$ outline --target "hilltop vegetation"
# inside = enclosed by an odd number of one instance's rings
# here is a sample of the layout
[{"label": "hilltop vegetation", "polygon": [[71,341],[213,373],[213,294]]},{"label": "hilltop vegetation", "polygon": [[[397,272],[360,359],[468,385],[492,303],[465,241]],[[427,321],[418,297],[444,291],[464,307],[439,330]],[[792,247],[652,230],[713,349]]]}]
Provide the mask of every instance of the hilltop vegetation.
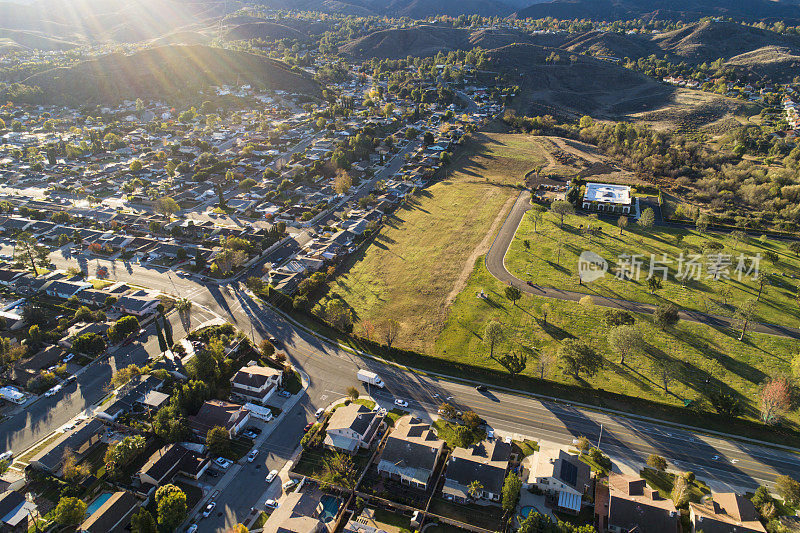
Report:
[{"label": "hilltop vegetation", "polygon": [[318,95],[319,87],[308,75],[290,70],[285,64],[254,54],[198,45],[171,45],[141,51],[131,55],[112,54],[66,67],[38,73],[24,81],[25,85],[41,87],[45,101],[51,102],[110,103],[125,99],[148,98],[167,98],[184,94],[190,89],[223,84],[246,83],[258,87],[290,90]]}]

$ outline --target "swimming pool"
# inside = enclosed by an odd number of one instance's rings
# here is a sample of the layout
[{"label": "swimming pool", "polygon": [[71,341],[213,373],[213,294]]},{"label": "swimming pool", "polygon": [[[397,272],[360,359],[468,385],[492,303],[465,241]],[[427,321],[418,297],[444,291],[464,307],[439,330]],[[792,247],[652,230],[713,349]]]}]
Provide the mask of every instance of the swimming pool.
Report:
[{"label": "swimming pool", "polygon": [[526,506],[520,509],[520,514],[523,519],[527,518],[531,513],[537,513],[541,514],[541,510],[540,512],[536,507],[532,506]]},{"label": "swimming pool", "polygon": [[86,516],[91,516],[95,512],[107,501],[111,498],[112,494],[113,493],[107,492],[101,494],[87,507]]},{"label": "swimming pool", "polygon": [[339,498],[329,495],[323,495],[320,500],[322,508],[319,518],[323,523],[331,522],[337,515],[341,502]]}]

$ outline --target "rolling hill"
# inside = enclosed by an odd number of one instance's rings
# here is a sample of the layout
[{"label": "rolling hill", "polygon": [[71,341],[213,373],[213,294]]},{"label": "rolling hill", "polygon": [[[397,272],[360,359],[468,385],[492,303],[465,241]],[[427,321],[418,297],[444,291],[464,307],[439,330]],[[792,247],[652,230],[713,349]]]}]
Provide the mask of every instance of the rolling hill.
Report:
[{"label": "rolling hill", "polygon": [[124,99],[147,98],[168,98],[184,94],[200,86],[242,83],[264,88],[279,89],[316,95],[320,90],[319,85],[308,76],[290,70],[285,64],[254,54],[199,45],[172,45],[140,51],[131,55],[113,54],[65,67],[38,73],[25,80],[24,84],[39,86],[43,91],[45,100],[54,103],[113,103]]},{"label": "rolling hill", "polygon": [[268,41],[272,41],[284,39],[300,40],[306,38],[305,34],[295,29],[284,25],[271,22],[250,22],[238,25],[225,32],[224,37],[227,40],[239,40],[262,39]]},{"label": "rolling hill", "polygon": [[555,0],[528,6],[516,12],[515,18],[541,18],[550,16],[560,19],[584,18],[596,20],[627,20],[652,17],[661,19],[684,20],[696,20],[708,16],[723,16],[745,21],[770,20],[782,20],[793,21],[800,20],[800,5],[789,0],[610,0]]}]

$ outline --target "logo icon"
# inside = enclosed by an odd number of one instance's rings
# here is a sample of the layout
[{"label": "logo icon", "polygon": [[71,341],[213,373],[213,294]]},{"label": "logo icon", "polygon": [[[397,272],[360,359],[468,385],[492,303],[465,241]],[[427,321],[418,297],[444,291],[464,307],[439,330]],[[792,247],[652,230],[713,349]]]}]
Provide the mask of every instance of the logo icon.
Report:
[{"label": "logo icon", "polygon": [[608,264],[606,260],[595,252],[589,251],[583,251],[578,258],[578,271],[581,282],[586,283],[597,280],[605,276],[608,269]]}]

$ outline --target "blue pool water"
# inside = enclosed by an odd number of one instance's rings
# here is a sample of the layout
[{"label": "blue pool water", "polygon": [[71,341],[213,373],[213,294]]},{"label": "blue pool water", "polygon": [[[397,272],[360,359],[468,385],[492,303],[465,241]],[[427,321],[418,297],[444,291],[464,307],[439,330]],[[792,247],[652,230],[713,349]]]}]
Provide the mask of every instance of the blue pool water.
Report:
[{"label": "blue pool water", "polygon": [[107,492],[100,495],[87,507],[86,516],[90,516],[100,508],[107,500],[111,498],[112,494],[113,493]]},{"label": "blue pool water", "polygon": [[320,513],[320,519],[323,523],[327,523],[333,520],[337,515],[341,502],[339,498],[329,495],[323,495],[320,500],[322,506],[322,510]]},{"label": "blue pool water", "polygon": [[520,513],[523,519],[527,518],[528,517],[530,513],[539,513],[541,514],[539,510],[536,507],[532,506],[527,506],[520,509]]}]

